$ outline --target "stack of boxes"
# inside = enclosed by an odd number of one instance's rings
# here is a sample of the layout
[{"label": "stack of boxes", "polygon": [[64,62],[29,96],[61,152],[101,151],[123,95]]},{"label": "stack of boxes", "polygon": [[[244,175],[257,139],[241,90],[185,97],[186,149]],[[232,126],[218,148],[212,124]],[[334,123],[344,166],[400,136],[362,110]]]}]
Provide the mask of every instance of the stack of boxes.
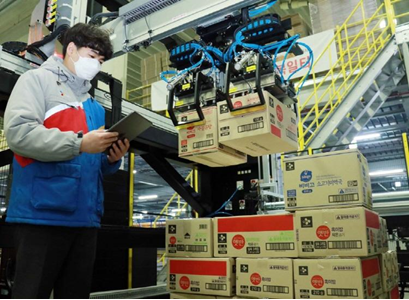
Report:
[{"label": "stack of boxes", "polygon": [[299,14],[295,14],[293,15],[289,15],[282,18],[282,22],[283,21],[287,19],[291,19],[292,29],[287,31],[292,36],[299,34],[301,38],[305,37],[309,35],[308,28],[307,24],[304,22]]},{"label": "stack of boxes", "polygon": [[295,212],[295,217],[299,254],[300,259],[294,261],[295,293],[296,298],[375,298],[391,291],[397,285],[398,270],[390,270],[396,264],[393,260],[394,252],[387,252],[387,234],[386,221],[376,213],[372,211],[372,194],[367,162],[358,150],[346,150],[315,155],[307,157],[297,157],[284,160],[284,193],[287,210]]},{"label": "stack of boxes", "polygon": [[[247,155],[239,151],[219,143],[218,128],[217,106],[210,106],[202,109],[205,120],[205,124],[193,125],[186,128],[179,129],[179,157],[186,159],[212,167],[217,167],[230,166],[242,164],[247,162]],[[180,114],[180,118],[186,121],[197,119],[197,115],[196,111],[188,111]]]},{"label": "stack of boxes", "polygon": [[[294,111],[264,90],[264,96],[266,100],[266,105],[255,107],[237,112],[231,114],[225,100],[214,106],[202,108],[205,121],[199,124],[194,123],[190,126],[179,129],[179,156],[186,159],[212,167],[222,167],[242,164],[247,162],[247,155],[256,156],[289,151],[296,151],[298,147],[296,117]],[[232,100],[234,107],[246,107],[261,102],[257,93],[235,96]],[[198,116],[196,111],[191,110],[179,114],[178,119],[187,122],[197,120]]]},{"label": "stack of boxes", "polygon": [[284,173],[286,209],[291,212],[268,215],[229,217],[210,219],[180,220],[169,221],[167,225],[167,251],[169,258],[168,288],[173,294],[174,298],[194,298],[189,294],[204,295],[214,298],[221,297],[270,298],[290,299],[297,298],[325,299],[366,298],[390,298],[396,296],[399,277],[396,251],[388,251],[386,221],[372,210],[371,189],[366,160],[356,149],[332,153],[286,159],[284,163]]},{"label": "stack of boxes", "polygon": [[[164,51],[152,55],[146,58],[141,60],[141,76],[142,86],[150,85],[161,80],[160,75],[161,72],[171,69],[169,65],[170,65],[169,55],[168,51]],[[149,106],[151,103],[151,97],[149,96],[151,93],[151,87],[146,88],[142,89],[142,95],[147,97],[143,97],[139,104],[146,106]]]}]

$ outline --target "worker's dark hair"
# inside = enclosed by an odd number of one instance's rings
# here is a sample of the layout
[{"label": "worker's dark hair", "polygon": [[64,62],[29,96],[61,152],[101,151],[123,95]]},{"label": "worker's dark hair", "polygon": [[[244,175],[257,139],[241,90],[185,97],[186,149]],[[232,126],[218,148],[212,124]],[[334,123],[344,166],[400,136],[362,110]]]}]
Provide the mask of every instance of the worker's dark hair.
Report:
[{"label": "worker's dark hair", "polygon": [[75,45],[80,48],[83,47],[88,47],[99,52],[100,55],[104,56],[104,59],[107,60],[111,58],[113,54],[113,48],[109,36],[108,32],[102,29],[97,26],[88,24],[78,23],[70,28],[65,32],[62,40],[63,48],[63,57],[65,57],[68,44],[73,41]]}]

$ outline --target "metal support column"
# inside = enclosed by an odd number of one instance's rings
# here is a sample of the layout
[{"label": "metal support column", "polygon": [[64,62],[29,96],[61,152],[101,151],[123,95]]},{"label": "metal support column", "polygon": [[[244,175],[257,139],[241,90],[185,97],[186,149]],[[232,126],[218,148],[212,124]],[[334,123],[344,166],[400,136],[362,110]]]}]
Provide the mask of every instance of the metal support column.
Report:
[{"label": "metal support column", "polygon": [[[131,152],[129,155],[128,166],[129,178],[129,227],[133,226],[134,194],[134,176],[133,169],[134,171],[135,154]],[[132,289],[133,288],[132,284],[133,270],[133,249],[129,247],[128,252],[128,289]]]},{"label": "metal support column", "polygon": [[403,43],[402,46],[402,53],[404,60],[405,67],[406,71],[407,78],[409,78],[409,43]]},{"label": "metal support column", "polygon": [[173,167],[163,156],[161,153],[153,148],[151,148],[148,152],[140,155],[180,196],[201,216],[208,215],[211,211],[211,206],[207,203],[202,202],[200,196],[194,189]]},{"label": "metal support column", "polygon": [[405,159],[406,171],[408,183],[409,183],[409,149],[407,134],[406,132],[402,134],[402,138],[404,150]]}]

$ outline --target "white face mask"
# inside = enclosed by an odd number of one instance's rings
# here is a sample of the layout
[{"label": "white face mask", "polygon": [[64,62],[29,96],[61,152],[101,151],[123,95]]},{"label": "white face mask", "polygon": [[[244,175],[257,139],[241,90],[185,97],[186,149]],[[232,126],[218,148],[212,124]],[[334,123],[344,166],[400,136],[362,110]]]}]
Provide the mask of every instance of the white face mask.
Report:
[{"label": "white face mask", "polygon": [[101,69],[101,65],[99,61],[96,59],[84,57],[80,56],[77,49],[77,53],[79,58],[76,62],[70,56],[70,58],[74,64],[76,75],[81,78],[89,81],[93,79]]}]

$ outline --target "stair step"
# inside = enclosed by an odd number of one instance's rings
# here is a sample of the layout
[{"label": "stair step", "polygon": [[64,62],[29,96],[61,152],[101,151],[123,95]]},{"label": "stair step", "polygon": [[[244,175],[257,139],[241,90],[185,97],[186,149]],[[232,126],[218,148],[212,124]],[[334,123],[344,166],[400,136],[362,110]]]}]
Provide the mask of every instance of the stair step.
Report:
[{"label": "stair step", "polygon": [[359,115],[365,108],[364,104],[360,101],[358,101],[357,104],[356,104],[351,112],[351,117],[353,118],[357,118]]},{"label": "stair step", "polygon": [[347,131],[348,129],[352,124],[352,122],[348,119],[346,118],[345,117],[339,125],[337,129],[339,130],[337,131],[343,133]]}]

